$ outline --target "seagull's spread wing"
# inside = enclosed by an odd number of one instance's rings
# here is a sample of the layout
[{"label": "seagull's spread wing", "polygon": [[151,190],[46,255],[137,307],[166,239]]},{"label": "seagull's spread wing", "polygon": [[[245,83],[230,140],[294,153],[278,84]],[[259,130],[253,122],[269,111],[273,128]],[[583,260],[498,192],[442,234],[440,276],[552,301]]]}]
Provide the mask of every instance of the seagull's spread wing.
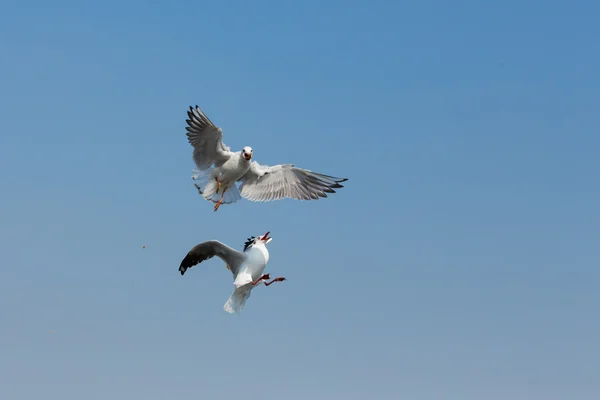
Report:
[{"label": "seagull's spread wing", "polygon": [[309,170],[298,168],[291,164],[286,164],[271,166],[265,166],[261,165],[256,162],[252,162],[249,170],[241,179],[240,193],[242,197],[252,201],[269,201],[278,200],[286,197],[301,200],[306,200],[317,199],[320,197],[327,197],[326,193],[335,193],[334,189],[344,187],[338,183],[348,180],[345,178],[339,178],[313,172]]},{"label": "seagull's spread wing", "polygon": [[190,110],[187,113],[189,117],[186,121],[188,125],[186,128],[189,142],[194,147],[193,158],[195,163],[199,170],[206,170],[214,163],[217,168],[228,160],[232,154],[229,147],[224,144],[222,140],[222,129],[213,124],[198,106],[194,108],[190,106]]},{"label": "seagull's spread wing", "polygon": [[206,260],[216,256],[223,260],[229,267],[234,275],[236,275],[240,266],[245,258],[244,254],[216,240],[211,240],[198,244],[191,249],[182,261],[179,270],[182,276],[186,270]]}]

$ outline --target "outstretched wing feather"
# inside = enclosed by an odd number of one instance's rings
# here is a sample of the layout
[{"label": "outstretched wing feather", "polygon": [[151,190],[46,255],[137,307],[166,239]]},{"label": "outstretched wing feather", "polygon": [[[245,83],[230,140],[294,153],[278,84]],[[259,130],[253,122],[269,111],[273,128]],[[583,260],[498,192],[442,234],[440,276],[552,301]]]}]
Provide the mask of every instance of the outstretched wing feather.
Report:
[{"label": "outstretched wing feather", "polygon": [[243,261],[244,255],[240,252],[216,240],[211,240],[199,244],[195,246],[189,251],[180,264],[179,270],[182,275],[190,268],[216,256],[225,262],[229,267],[234,275],[237,274],[239,267]]},{"label": "outstretched wing feather", "polygon": [[188,140],[190,144],[194,147],[193,159],[198,169],[205,170],[214,164],[218,167],[228,160],[231,155],[230,148],[223,143],[222,138],[222,129],[213,124],[200,108],[196,104],[195,108],[191,107],[187,112],[189,119],[186,120],[188,126],[186,127]]},{"label": "outstretched wing feather", "polygon": [[278,200],[284,198],[291,198],[301,200],[307,200],[323,198],[327,197],[327,193],[337,193],[334,189],[338,189],[343,187],[340,183],[346,181],[348,178],[340,178],[318,173],[308,170],[296,167],[292,164],[283,164],[272,166],[264,166],[257,163],[253,162],[248,172],[240,179],[242,182],[240,189],[241,196],[249,200],[259,202]]}]

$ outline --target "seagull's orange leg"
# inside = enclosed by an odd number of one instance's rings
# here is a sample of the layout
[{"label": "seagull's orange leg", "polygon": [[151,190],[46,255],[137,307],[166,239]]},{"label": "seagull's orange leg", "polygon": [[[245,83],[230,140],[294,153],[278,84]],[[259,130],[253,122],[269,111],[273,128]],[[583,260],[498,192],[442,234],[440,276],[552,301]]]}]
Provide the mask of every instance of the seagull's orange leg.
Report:
[{"label": "seagull's orange leg", "polygon": [[214,207],[214,211],[216,212],[219,208],[222,203],[222,196],[217,202]]},{"label": "seagull's orange leg", "polygon": [[268,286],[275,282],[281,282],[287,279],[284,277],[279,277],[274,279],[270,282],[265,282],[265,286]]},{"label": "seagull's orange leg", "polygon": [[270,279],[270,274],[263,274],[262,276],[255,281],[251,282],[253,286],[261,282],[261,280],[266,280]]},{"label": "seagull's orange leg", "polygon": [[214,209],[215,213],[219,208],[220,206],[223,202],[223,196],[228,188],[229,187],[225,187],[222,192],[221,195],[220,199],[218,201],[215,205]]},{"label": "seagull's orange leg", "polygon": [[221,188],[221,184],[219,180],[217,180],[219,179],[215,177],[215,179],[217,183],[217,188],[216,193],[218,194]]}]

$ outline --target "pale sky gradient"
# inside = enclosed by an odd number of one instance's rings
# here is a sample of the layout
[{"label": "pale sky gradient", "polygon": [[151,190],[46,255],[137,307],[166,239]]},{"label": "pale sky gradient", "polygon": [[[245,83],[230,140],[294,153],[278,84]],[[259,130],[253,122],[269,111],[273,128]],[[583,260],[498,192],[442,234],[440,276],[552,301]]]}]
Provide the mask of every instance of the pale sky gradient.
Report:
[{"label": "pale sky gradient", "polygon": [[[598,1],[312,1],[293,2],[105,1],[8,1],[0,3],[0,398],[8,400],[254,399],[569,400],[600,399],[600,212],[600,26]],[[185,133],[186,110],[197,103],[225,131],[225,142],[235,150],[250,144],[259,163],[292,163],[319,172],[350,178],[345,187],[328,199],[309,202],[240,203],[212,212],[212,205],[199,197],[190,178],[194,167]],[[230,274],[216,258],[180,277],[177,266],[193,244],[215,238],[240,249],[248,235],[272,233],[268,271],[289,281],[254,291],[241,316],[231,316],[221,309],[233,289]]]}]

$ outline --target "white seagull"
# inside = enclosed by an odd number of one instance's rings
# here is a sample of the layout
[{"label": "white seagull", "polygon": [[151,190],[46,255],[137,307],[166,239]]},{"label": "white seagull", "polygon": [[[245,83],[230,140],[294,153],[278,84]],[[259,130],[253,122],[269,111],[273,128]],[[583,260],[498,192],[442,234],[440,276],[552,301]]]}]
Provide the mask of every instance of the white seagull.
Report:
[{"label": "white seagull", "polygon": [[287,279],[283,277],[279,277],[267,282],[270,278],[270,274],[263,274],[269,259],[269,253],[265,245],[272,240],[268,231],[265,235],[257,237],[252,236],[245,241],[243,252],[238,251],[216,240],[207,241],[194,246],[188,253],[182,261],[179,268],[181,275],[189,268],[215,256],[221,258],[233,275],[235,290],[223,307],[227,313],[240,313],[253,288],[262,283],[267,286]]},{"label": "white seagull", "polygon": [[[186,129],[189,142],[194,147],[193,158],[197,168],[192,178],[200,183],[194,185],[204,198],[215,203],[214,211],[217,211],[221,204],[232,204],[243,197],[251,201],[270,201],[288,198],[303,200],[319,199],[321,197],[327,197],[327,193],[335,193],[335,189],[344,187],[340,183],[348,179],[330,176],[295,167],[293,164],[282,164],[273,166],[261,165],[254,161],[250,162],[254,150],[248,146],[243,147],[241,151],[233,152],[222,141],[222,129],[213,124],[197,105],[189,109]],[[237,181],[242,182],[239,188],[235,185]]]}]

